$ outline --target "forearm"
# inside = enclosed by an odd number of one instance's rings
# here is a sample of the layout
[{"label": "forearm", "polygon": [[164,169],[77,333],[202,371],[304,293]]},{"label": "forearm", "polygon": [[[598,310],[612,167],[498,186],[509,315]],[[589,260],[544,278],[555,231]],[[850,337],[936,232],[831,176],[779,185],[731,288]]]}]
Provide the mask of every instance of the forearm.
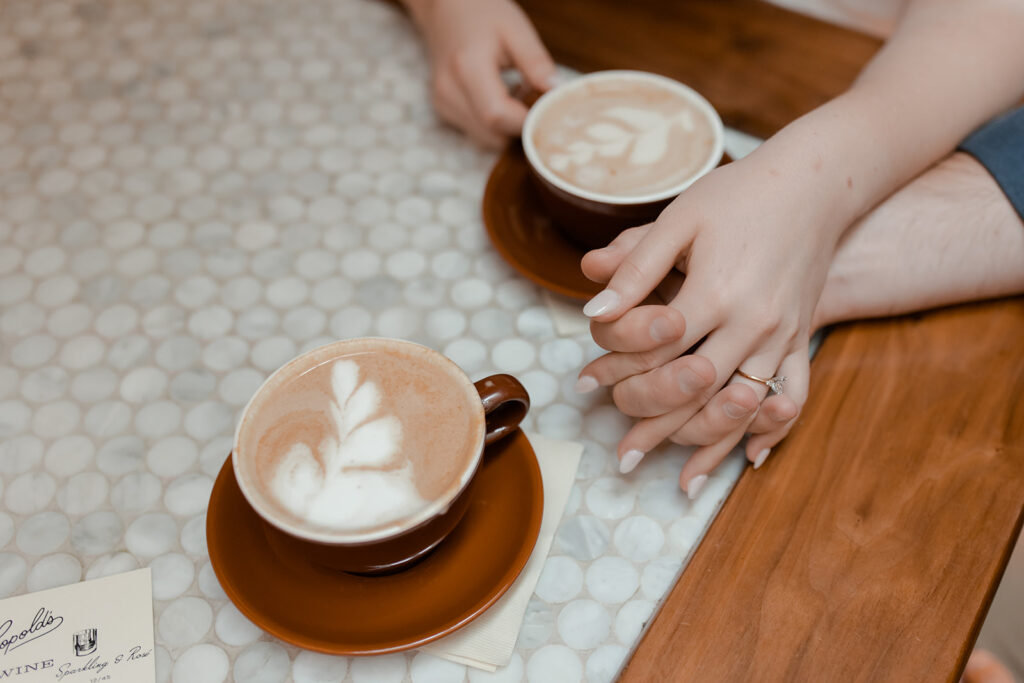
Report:
[{"label": "forearm", "polygon": [[950,152],[968,132],[1021,97],[1024,87],[1024,2],[933,0],[911,2],[896,32],[848,91],[791,124],[749,157],[779,177],[770,181],[820,207],[818,229],[837,238],[853,221],[920,172]]},{"label": "forearm", "polygon": [[960,153],[948,158],[907,184],[854,224],[843,237],[833,259],[814,319],[814,328],[847,320],[895,315],[976,300],[1024,293],[1024,223],[986,170],[970,156]]}]

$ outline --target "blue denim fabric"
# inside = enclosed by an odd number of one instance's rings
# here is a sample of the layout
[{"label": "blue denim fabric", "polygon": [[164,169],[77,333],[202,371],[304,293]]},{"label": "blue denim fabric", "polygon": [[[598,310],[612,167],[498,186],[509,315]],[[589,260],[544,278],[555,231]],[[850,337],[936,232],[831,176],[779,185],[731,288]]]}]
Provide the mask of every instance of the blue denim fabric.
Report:
[{"label": "blue denim fabric", "polygon": [[970,154],[983,164],[999,185],[1020,217],[1024,220],[1024,106],[1020,106],[994,119],[973,132],[960,144],[959,149]]}]

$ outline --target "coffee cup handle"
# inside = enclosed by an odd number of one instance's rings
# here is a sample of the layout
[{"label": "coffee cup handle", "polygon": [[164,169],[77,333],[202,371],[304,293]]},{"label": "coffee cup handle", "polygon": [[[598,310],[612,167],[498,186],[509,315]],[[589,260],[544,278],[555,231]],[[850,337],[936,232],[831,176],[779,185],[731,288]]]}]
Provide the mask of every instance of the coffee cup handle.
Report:
[{"label": "coffee cup handle", "polygon": [[530,406],[530,398],[524,386],[513,376],[506,374],[495,374],[475,382],[475,386],[480,396],[485,414],[486,429],[484,444],[489,445],[507,436],[517,429],[519,424],[525,416]]}]

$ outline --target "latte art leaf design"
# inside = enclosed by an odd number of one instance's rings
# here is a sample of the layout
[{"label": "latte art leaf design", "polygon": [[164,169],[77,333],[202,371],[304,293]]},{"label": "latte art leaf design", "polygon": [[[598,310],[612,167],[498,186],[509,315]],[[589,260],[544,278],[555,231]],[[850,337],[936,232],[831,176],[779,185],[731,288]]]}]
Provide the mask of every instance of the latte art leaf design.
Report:
[{"label": "latte art leaf design", "polygon": [[548,161],[555,171],[565,171],[570,165],[583,166],[591,162],[596,156],[607,157],[619,157],[629,151],[628,163],[639,166],[656,164],[664,157],[668,149],[668,138],[671,128],[677,125],[687,132],[694,130],[695,123],[690,112],[683,110],[673,115],[667,115],[661,112],[619,105],[607,108],[600,113],[600,118],[583,129],[586,138],[573,141],[566,146],[568,154],[553,154]]},{"label": "latte art leaf design", "polygon": [[331,371],[331,388],[334,397],[329,406],[335,433],[327,435],[317,447],[317,453],[306,443],[294,443],[281,459],[272,487],[278,500],[294,514],[324,527],[349,530],[383,524],[405,517],[425,504],[415,487],[411,465],[396,463],[402,441],[402,424],[394,415],[375,416],[381,408],[381,394],[377,384],[370,380],[360,381],[360,367],[355,361],[343,359],[334,362]]},{"label": "latte art leaf design", "polygon": [[337,429],[336,440],[331,440],[321,450],[325,455],[325,470],[329,476],[350,467],[367,466],[383,467],[389,464],[399,449],[401,438],[401,424],[396,417],[389,415],[367,421],[379,408],[381,400],[379,389],[373,381],[366,381],[359,385],[359,367],[354,361],[343,360],[335,362],[332,371],[332,387],[335,397],[331,404],[331,409]]}]

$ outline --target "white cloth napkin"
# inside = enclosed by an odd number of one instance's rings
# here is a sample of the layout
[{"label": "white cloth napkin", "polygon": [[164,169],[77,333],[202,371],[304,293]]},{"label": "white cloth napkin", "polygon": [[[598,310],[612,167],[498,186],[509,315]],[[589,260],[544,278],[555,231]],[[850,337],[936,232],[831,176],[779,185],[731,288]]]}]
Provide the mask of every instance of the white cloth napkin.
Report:
[{"label": "white cloth napkin", "polygon": [[553,439],[534,433],[526,432],[536,454],[543,480],[544,504],[541,527],[532,555],[512,587],[487,611],[462,629],[420,648],[424,652],[459,663],[492,672],[508,664],[515,646],[528,604],[546,560],[573,484],[583,448],[579,443]]},{"label": "white cloth napkin", "polygon": [[589,333],[589,318],[583,315],[582,309],[585,302],[571,299],[545,291],[542,294],[546,308],[551,318],[556,333],[561,337],[574,337]]}]

